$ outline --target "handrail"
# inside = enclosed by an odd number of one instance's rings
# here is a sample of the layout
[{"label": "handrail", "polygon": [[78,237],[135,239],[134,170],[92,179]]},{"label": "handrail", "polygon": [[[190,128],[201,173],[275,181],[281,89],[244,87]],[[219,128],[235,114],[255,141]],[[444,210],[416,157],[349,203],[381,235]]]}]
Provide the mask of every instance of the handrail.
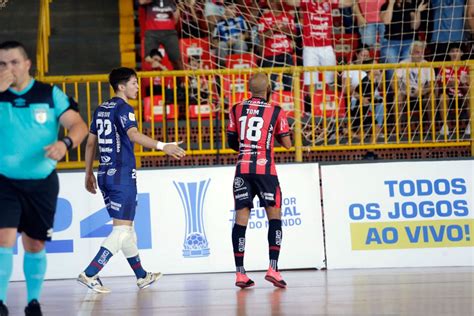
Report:
[{"label": "handrail", "polygon": [[36,78],[43,79],[45,74],[49,72],[49,63],[48,59],[49,51],[49,37],[51,32],[50,23],[50,8],[49,6],[52,0],[40,0],[40,4],[38,22],[37,48],[36,59],[37,69],[36,74]]}]

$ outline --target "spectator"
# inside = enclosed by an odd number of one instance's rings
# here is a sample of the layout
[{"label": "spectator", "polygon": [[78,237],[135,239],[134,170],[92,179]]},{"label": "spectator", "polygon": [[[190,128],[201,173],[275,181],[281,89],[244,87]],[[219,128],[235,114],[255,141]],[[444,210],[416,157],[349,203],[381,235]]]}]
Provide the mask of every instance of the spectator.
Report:
[{"label": "spectator", "polygon": [[208,26],[208,30],[213,30],[218,21],[224,17],[225,13],[224,0],[206,0],[204,6],[204,15],[206,19]]},{"label": "spectator", "polygon": [[[189,92],[189,104],[205,104],[213,102],[210,98],[211,96],[209,88],[209,82],[208,78],[204,75],[198,76],[190,74],[189,79],[188,94]],[[204,69],[203,61],[199,57],[193,56],[189,56],[188,69],[193,71],[198,70]],[[217,98],[219,94],[215,91],[213,91],[213,98]],[[215,84],[213,81],[211,84],[211,89],[215,88]]]},{"label": "spectator", "polygon": [[[303,21],[302,25],[303,29],[303,66],[336,66],[336,57],[332,45],[332,26],[333,24],[331,10],[331,0],[316,1],[312,0],[292,0],[291,3],[302,10],[303,16]],[[319,80],[318,72],[305,72],[304,77],[304,84],[307,86],[312,83],[318,86]],[[324,74],[326,83],[331,85],[334,81],[334,72],[329,71]]]},{"label": "spectator", "polygon": [[[431,91],[431,81],[435,80],[434,70],[431,68],[423,68],[415,67],[411,68],[401,68],[396,71],[396,75],[398,79],[398,104],[402,104],[401,108],[398,112],[402,114],[401,121],[403,127],[409,114],[412,122],[416,122],[418,115],[412,115],[414,111],[417,111],[421,108],[419,102],[422,102],[421,106],[423,119],[424,120],[425,116],[429,118],[430,110],[429,112],[426,105]],[[415,63],[428,62],[424,59],[425,43],[417,41],[414,41],[410,47],[410,57],[400,62],[401,64],[408,63]],[[410,113],[406,112],[408,100],[410,103]],[[423,127],[429,127],[430,120],[427,120]]]},{"label": "spectator", "polygon": [[[474,0],[467,0],[466,17],[470,31],[470,34],[471,40],[474,40]],[[472,57],[474,56],[469,56]]]},{"label": "spectator", "polygon": [[[419,29],[421,21],[421,13],[427,10],[427,4],[423,1],[417,6],[415,0],[387,0],[382,6],[380,16],[385,26],[384,40],[382,41],[381,52],[381,60],[385,63],[397,63],[401,60],[409,59],[410,50],[410,46],[414,40],[417,40],[417,30]],[[391,79],[393,72],[388,70],[387,75],[387,79]]]},{"label": "spectator", "polygon": [[[338,2],[338,6],[340,10],[342,18],[342,24],[344,28],[344,33],[349,34],[358,33],[359,31],[354,19],[355,12],[354,11],[355,0],[339,0]],[[329,1],[330,4],[333,1]],[[320,1],[316,1],[314,2],[318,2]]]},{"label": "spectator", "polygon": [[175,70],[183,70],[183,65],[181,59],[178,36],[175,25],[179,19],[179,11],[177,8],[175,0],[139,0],[140,5],[144,6],[146,14],[145,23],[145,52],[150,52],[153,48],[157,48],[162,44]]},{"label": "spectator", "polygon": [[[147,57],[145,59],[151,66],[151,71],[165,71],[169,70],[167,66],[162,63],[163,59],[163,54],[156,48],[151,50]],[[162,93],[163,77],[159,75],[153,78],[153,89],[154,95],[161,95]],[[169,97],[173,95],[173,91],[169,85],[169,87],[165,85],[165,95]],[[151,95],[151,87],[147,91],[147,96]]]},{"label": "spectator", "polygon": [[214,43],[217,47],[218,61],[219,65],[224,68],[226,64],[226,57],[230,54],[241,54],[248,51],[248,47],[246,41],[249,29],[247,24],[242,15],[237,15],[237,9],[235,4],[228,4],[225,8],[225,14],[224,18],[217,22],[213,35]]},{"label": "spectator", "polygon": [[[259,30],[263,37],[264,48],[261,66],[266,68],[275,67],[286,67],[295,65],[292,57],[294,43],[293,38],[295,30],[294,16],[284,11],[281,0],[268,0],[269,8],[264,10],[259,22]],[[283,74],[282,79],[282,83],[283,87],[280,86],[280,82],[277,74],[272,74],[271,77],[273,89],[279,90],[281,89],[290,91],[292,87],[292,78],[291,74]]]},{"label": "spectator", "polygon": [[381,110],[382,124],[383,122],[383,105],[378,98],[374,98],[374,108],[376,113],[372,113],[372,101],[373,97],[372,90],[372,84],[367,76],[366,76],[354,90],[353,97],[355,101],[351,106],[350,112],[351,116],[351,127],[354,133],[355,138],[362,138],[373,131],[372,123],[374,114],[377,122],[375,126],[375,133],[378,137],[381,131],[381,124],[377,118],[377,112]]},{"label": "spectator", "polygon": [[[461,135],[466,134],[470,134],[470,130],[466,127],[469,121],[469,69],[465,66],[449,66],[441,69],[437,79],[438,87],[439,104],[437,108],[437,122],[443,122],[443,126],[441,129],[441,134],[447,134],[455,131],[457,120]],[[450,61],[456,62],[461,60],[462,54],[461,45],[452,43],[449,47],[448,54]],[[446,114],[447,126],[444,125],[444,115],[442,115],[444,108],[445,103],[447,112]],[[446,90],[442,89],[446,85]]]},{"label": "spectator", "polygon": [[[376,132],[379,133],[384,122],[384,109],[381,96],[378,90],[381,80],[380,71],[375,69],[371,71],[373,74],[360,70],[351,70],[343,72],[342,77],[343,93],[347,93],[349,89],[351,117],[354,114],[358,114],[360,119],[360,107],[363,106],[363,115],[369,117],[370,121],[369,125],[372,125],[371,117],[372,93],[372,86],[373,88],[374,105],[376,124]],[[352,64],[373,64],[374,62],[370,57],[370,53],[367,46],[362,46],[357,50],[356,59]],[[360,98],[360,89],[363,89],[362,94],[366,94],[370,101],[367,103],[364,98]],[[370,82],[372,77],[374,80],[373,84]],[[360,128],[356,124],[353,128]],[[355,122],[360,125],[360,120]]]},{"label": "spectator", "polygon": [[181,38],[201,38],[205,36],[207,31],[205,27],[204,28],[199,24],[200,19],[198,15],[198,9],[201,16],[202,14],[202,8],[196,4],[196,0],[180,0],[178,3],[178,7],[180,12],[181,30]]},{"label": "spectator", "polygon": [[431,5],[430,10],[432,15],[433,27],[429,41],[430,45],[429,46],[431,52],[433,52],[433,59],[436,61],[443,61],[447,59],[448,47],[449,43],[456,42],[463,42],[467,37],[468,33],[467,28],[465,31],[465,12],[466,0],[431,0]]},{"label": "spectator", "polygon": [[363,45],[369,46],[373,48],[377,43],[377,34],[380,40],[384,39],[385,27],[380,17],[380,10],[382,5],[384,4],[385,0],[357,0],[354,4],[354,13],[356,16],[361,36],[361,41]]}]

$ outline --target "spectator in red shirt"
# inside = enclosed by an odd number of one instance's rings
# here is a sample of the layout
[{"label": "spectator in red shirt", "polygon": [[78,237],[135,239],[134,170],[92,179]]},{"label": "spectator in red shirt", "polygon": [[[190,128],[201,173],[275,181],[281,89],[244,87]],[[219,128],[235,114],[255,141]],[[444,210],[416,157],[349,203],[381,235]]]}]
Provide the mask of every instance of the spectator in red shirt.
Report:
[{"label": "spectator in red shirt", "polygon": [[[264,48],[261,66],[266,68],[269,67],[286,67],[294,65],[292,53],[293,53],[295,27],[294,16],[288,13],[283,10],[282,0],[268,0],[269,8],[264,10],[259,22],[259,30],[263,37]],[[283,88],[280,85],[280,81],[277,74],[272,74],[271,77],[273,89],[279,90],[281,89],[289,91],[292,86],[292,78],[291,74],[283,74],[282,81]]]},{"label": "spectator in red shirt", "polygon": [[175,0],[139,0],[139,4],[144,6],[146,12],[145,27],[145,52],[149,52],[153,49],[163,45],[168,56],[175,70],[182,70],[183,66],[180,53],[178,35],[176,29],[176,24],[179,19],[179,11],[177,8]]},{"label": "spectator in red shirt", "polygon": [[[336,57],[332,45],[332,28],[333,24],[331,10],[331,0],[323,0],[319,1],[313,0],[291,0],[292,4],[299,7],[303,16],[302,20],[303,46],[303,66],[332,66],[336,65]],[[319,82],[319,77],[317,72],[306,72],[304,75],[304,85],[316,84]],[[334,81],[334,72],[328,72],[324,74],[326,83],[331,85]]]}]

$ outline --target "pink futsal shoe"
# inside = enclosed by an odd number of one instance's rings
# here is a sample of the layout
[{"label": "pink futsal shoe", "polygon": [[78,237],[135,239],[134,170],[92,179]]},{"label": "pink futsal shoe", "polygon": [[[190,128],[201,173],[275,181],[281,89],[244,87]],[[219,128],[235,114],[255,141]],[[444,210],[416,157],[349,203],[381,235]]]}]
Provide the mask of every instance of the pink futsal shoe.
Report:
[{"label": "pink futsal shoe", "polygon": [[254,281],[250,279],[247,275],[243,273],[237,272],[236,275],[236,280],[235,285],[243,289],[244,288],[250,287],[255,285]]},{"label": "pink futsal shoe", "polygon": [[282,278],[280,272],[276,271],[271,267],[270,266],[266,273],[265,280],[266,280],[270,282],[276,287],[282,288],[286,288],[287,284]]}]

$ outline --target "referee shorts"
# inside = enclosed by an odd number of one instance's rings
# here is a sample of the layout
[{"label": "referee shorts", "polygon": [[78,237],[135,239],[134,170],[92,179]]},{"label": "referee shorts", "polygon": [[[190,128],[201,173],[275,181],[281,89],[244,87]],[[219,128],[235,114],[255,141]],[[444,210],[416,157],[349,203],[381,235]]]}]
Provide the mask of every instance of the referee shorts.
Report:
[{"label": "referee shorts", "polygon": [[39,240],[51,240],[59,190],[59,179],[55,170],[47,178],[36,180],[22,180],[10,179],[0,174],[0,228],[17,228],[18,232],[23,232],[31,238]]}]

